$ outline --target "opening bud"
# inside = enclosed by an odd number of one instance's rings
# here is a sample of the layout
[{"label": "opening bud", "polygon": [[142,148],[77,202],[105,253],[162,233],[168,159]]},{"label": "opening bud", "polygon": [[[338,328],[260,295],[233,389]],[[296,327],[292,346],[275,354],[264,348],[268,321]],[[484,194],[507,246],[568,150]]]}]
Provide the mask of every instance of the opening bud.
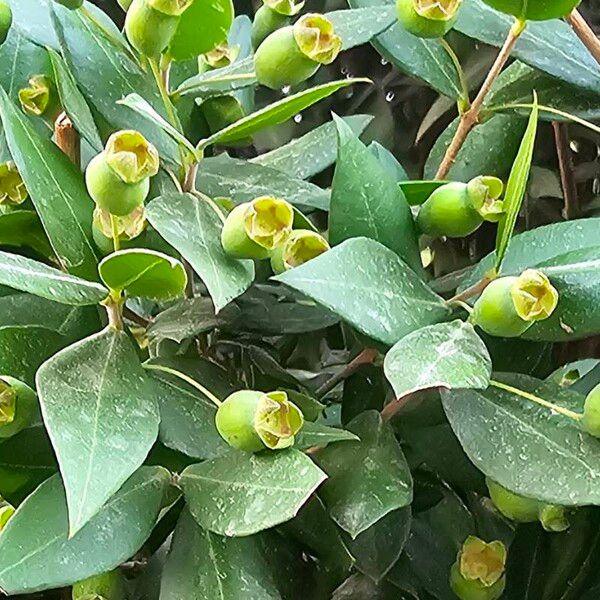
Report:
[{"label": "opening bud", "polygon": [[21,106],[24,112],[33,116],[41,116],[50,112],[50,109],[55,108],[56,100],[54,86],[50,78],[44,75],[35,75],[28,80],[29,86],[18,91],[18,95]]},{"label": "opening bud", "polygon": [[403,27],[412,34],[424,38],[436,38],[443,37],[452,27],[457,17],[462,0],[397,0],[396,5],[398,18]]},{"label": "opening bud", "polygon": [[552,505],[548,504],[542,506],[540,510],[539,517],[540,522],[545,530],[549,532],[559,532],[566,531],[570,525],[567,515],[567,511],[565,507],[557,505]]},{"label": "opening bud", "polygon": [[231,46],[231,47],[226,44],[220,44],[209,52],[200,55],[198,59],[200,72],[204,72],[209,70],[223,68],[228,66],[236,60],[240,52],[240,45]]},{"label": "opening bud", "polygon": [[10,385],[7,381],[0,379],[0,427],[13,423],[15,419],[16,414],[17,396],[17,392],[14,387]]},{"label": "opening bud", "polygon": [[450,578],[451,587],[455,594],[462,600],[497,600],[502,595],[505,585],[505,567],[507,555],[506,548],[502,542],[498,541],[487,543],[477,537],[469,536],[460,550],[456,563],[452,566]]},{"label": "opening bud", "polygon": [[39,411],[39,407],[36,394],[30,387],[20,381],[9,376],[0,376],[0,439],[12,437],[27,427],[31,425],[40,418]]},{"label": "opening bud", "polygon": [[502,180],[492,176],[481,176],[473,179],[467,184],[467,192],[474,208],[481,216],[485,221],[497,222],[504,213],[504,203],[500,198],[504,188]]},{"label": "opening bud", "polygon": [[294,230],[289,236],[285,242],[273,250],[271,257],[271,265],[274,273],[277,274],[301,265],[315,258],[330,249],[329,244],[325,238],[316,232],[308,230]]},{"label": "opening bud", "polygon": [[106,145],[106,161],[109,166],[120,178],[124,183],[135,184],[158,173],[160,162],[158,152],[154,146],[146,140],[142,134],[134,130],[122,130],[111,135]]},{"label": "opening bud", "polygon": [[336,59],[342,48],[342,41],[341,37],[335,34],[333,24],[324,15],[312,13],[302,16],[293,26],[294,37],[298,46],[304,55],[313,61],[322,64],[330,64]]},{"label": "opening bud", "polygon": [[0,45],[5,42],[11,27],[13,19],[11,7],[6,0],[0,0]]},{"label": "opening bud", "polygon": [[28,193],[24,183],[16,166],[12,161],[0,164],[0,206],[17,206],[23,203],[28,198]]},{"label": "opening bud", "polygon": [[287,239],[291,232],[294,218],[294,212],[292,206],[284,200],[265,196],[238,206],[228,215],[223,227],[221,239],[224,250],[233,257],[261,259],[268,258],[272,250],[280,245]]},{"label": "opening bud", "polygon": [[289,17],[297,15],[301,11],[305,4],[305,1],[297,2],[294,0],[263,0],[265,6],[278,13]]},{"label": "opening bud", "polygon": [[216,425],[220,434],[227,443],[237,449],[249,452],[257,452],[265,449],[276,450],[288,448],[294,444],[295,436],[300,430],[305,422],[302,412],[294,403],[290,402],[286,393],[281,391],[277,391],[266,393],[250,390],[243,390],[234,393],[227,398],[218,409],[216,417]]},{"label": "opening bud", "polygon": [[540,271],[529,269],[522,273],[517,279],[511,289],[511,294],[517,314],[525,321],[532,322],[544,320],[551,316],[557,305],[559,296],[557,291],[551,284],[547,276]]}]

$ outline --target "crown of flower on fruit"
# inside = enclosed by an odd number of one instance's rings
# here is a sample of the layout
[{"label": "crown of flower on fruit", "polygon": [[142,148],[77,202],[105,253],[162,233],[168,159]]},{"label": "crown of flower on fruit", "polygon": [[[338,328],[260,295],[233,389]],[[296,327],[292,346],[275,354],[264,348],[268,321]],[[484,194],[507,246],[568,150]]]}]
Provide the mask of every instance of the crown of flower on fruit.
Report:
[{"label": "crown of flower on fruit", "polygon": [[504,572],[507,555],[506,548],[502,542],[498,541],[487,543],[480,539],[474,536],[469,536],[464,543],[459,554],[459,569],[460,573],[466,580],[477,581],[486,587],[494,585],[502,576]]},{"label": "crown of flower on fruit", "polygon": [[325,16],[318,14],[308,14],[301,17],[293,26],[293,31],[295,40],[302,53],[312,60],[321,64],[330,64],[335,60],[342,48],[342,38],[335,34],[333,24]]},{"label": "crown of flower on fruit", "polygon": [[249,238],[261,246],[270,250],[282,243],[291,232],[294,216],[292,207],[283,200],[264,196],[256,199],[249,204],[246,210],[244,218],[244,227]]},{"label": "crown of flower on fruit", "polygon": [[289,401],[286,393],[282,391],[274,391],[262,395],[257,405],[254,422],[255,431],[268,449],[282,449],[293,445],[295,436],[303,426],[304,420],[303,415],[299,408]]},{"label": "crown of flower on fruit", "polygon": [[471,180],[467,185],[467,193],[472,204],[475,209],[485,220],[492,221],[498,221],[504,212],[504,203],[500,198],[504,189],[503,182],[498,178],[491,176],[480,176]]},{"label": "crown of flower on fruit", "polygon": [[145,207],[142,205],[135,208],[129,215],[123,216],[115,216],[99,207],[95,207],[93,215],[93,224],[105,237],[112,238],[113,234],[113,220],[120,240],[125,241],[131,240],[141,235],[147,226],[147,221],[145,217]]},{"label": "crown of flower on fruit", "polygon": [[0,426],[9,424],[14,421],[16,412],[17,394],[14,388],[7,382],[0,378]]},{"label": "crown of flower on fruit", "polygon": [[159,156],[155,147],[147,141],[141,133],[133,130],[123,130],[112,135],[107,142],[105,150],[107,163],[114,172],[126,183],[137,183],[158,173],[159,167]]},{"label": "crown of flower on fruit", "polygon": [[305,4],[304,0],[298,3],[293,0],[264,0],[264,4],[276,12],[282,15],[288,16],[292,16],[297,15],[301,11]]},{"label": "crown of flower on fruit", "polygon": [[559,295],[556,289],[552,285],[546,275],[536,270],[530,269],[523,272],[514,283],[511,289],[511,296],[517,313],[523,320],[532,322],[546,319],[552,314],[558,303]]},{"label": "crown of flower on fruit", "polygon": [[213,69],[222,68],[228,66],[236,60],[240,51],[240,45],[229,46],[226,44],[220,44],[212,50],[200,56],[200,60],[211,68]]},{"label": "crown of flower on fruit", "polygon": [[148,0],[148,4],[157,11],[170,16],[180,16],[193,2],[193,0]]},{"label": "crown of flower on fruit", "polygon": [[437,20],[444,21],[453,18],[461,5],[462,0],[414,0],[414,6],[415,10],[419,15],[432,20]]},{"label": "crown of flower on fruit", "polygon": [[11,161],[0,164],[0,205],[17,205],[21,204],[27,199],[28,193],[25,185],[15,164]]},{"label": "crown of flower on fruit", "polygon": [[29,86],[18,91],[18,95],[21,106],[24,112],[33,116],[40,116],[44,114],[49,107],[51,96],[51,90],[52,84],[48,77],[44,75],[35,75],[28,80]]},{"label": "crown of flower on fruit", "polygon": [[327,241],[318,233],[306,230],[299,230],[292,233],[289,239],[284,243],[282,256],[285,267],[292,268],[301,265],[327,251],[330,247]]}]

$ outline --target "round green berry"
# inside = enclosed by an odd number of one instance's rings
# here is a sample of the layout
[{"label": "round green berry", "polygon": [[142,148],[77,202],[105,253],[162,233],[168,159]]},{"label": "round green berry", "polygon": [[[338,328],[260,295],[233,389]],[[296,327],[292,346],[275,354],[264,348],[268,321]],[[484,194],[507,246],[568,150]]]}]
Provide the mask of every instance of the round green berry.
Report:
[{"label": "round green berry", "polygon": [[583,429],[592,436],[600,438],[600,384],[589,392],[585,399],[583,416],[580,422]]},{"label": "round green berry", "polygon": [[574,10],[579,4],[581,0],[528,0],[526,3],[521,0],[483,0],[486,4],[499,11],[516,17],[524,21],[530,20],[539,21],[560,18],[566,16]]},{"label": "round green berry", "polygon": [[521,523],[535,522],[538,520],[541,503],[537,500],[522,496],[510,491],[487,477],[486,482],[490,495],[491,500],[500,513],[509,519]]},{"label": "round green berry", "polygon": [[451,588],[456,595],[461,600],[496,600],[500,598],[504,591],[506,583],[506,579],[504,575],[495,583],[488,588],[476,580],[468,579],[461,575],[457,563],[451,567],[450,582]]},{"label": "round green berry", "polygon": [[407,31],[418,37],[425,38],[441,38],[454,26],[458,13],[458,9],[462,0],[440,0],[436,2],[430,2],[426,0],[396,0],[396,6],[397,16],[400,23]]},{"label": "round green berry", "polygon": [[6,0],[0,0],[0,44],[4,43],[7,37],[11,27],[13,18],[12,11],[10,6]]}]

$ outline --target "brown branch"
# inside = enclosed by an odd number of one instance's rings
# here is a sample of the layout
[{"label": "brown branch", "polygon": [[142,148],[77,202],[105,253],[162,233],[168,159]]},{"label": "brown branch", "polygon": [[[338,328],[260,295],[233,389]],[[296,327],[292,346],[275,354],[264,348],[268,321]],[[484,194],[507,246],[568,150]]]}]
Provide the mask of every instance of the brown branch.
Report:
[{"label": "brown branch", "polygon": [[[399,412],[410,403],[410,401],[415,397],[416,392],[412,392],[400,397],[393,400],[385,406],[381,412],[381,416],[384,421],[389,421]],[[424,391],[423,389],[418,391]]]},{"label": "brown branch", "polygon": [[472,298],[481,294],[484,290],[493,280],[493,277],[485,276],[479,281],[473,285],[459,293],[445,302],[449,304],[464,302]]},{"label": "brown branch", "polygon": [[63,111],[57,118],[54,125],[55,142],[62,152],[67,155],[72,162],[79,167],[81,162],[80,137],[70,118]]},{"label": "brown branch", "polygon": [[469,133],[479,121],[481,111],[484,101],[494,82],[507,62],[514,47],[525,26],[525,22],[516,20],[509,32],[503,46],[486,77],[476,97],[468,110],[461,115],[458,127],[435,176],[435,180],[445,180],[453,164]]},{"label": "brown branch", "polygon": [[596,61],[600,64],[600,41],[581,14],[580,14],[576,8],[565,18],[574,31]]},{"label": "brown branch", "polygon": [[129,308],[124,305],[123,312],[123,317],[128,320],[144,328],[148,328],[150,321],[139,315]]},{"label": "brown branch", "polygon": [[368,348],[364,350],[338,373],[332,377],[320,387],[316,390],[315,395],[317,398],[321,398],[335,388],[339,383],[347,378],[355,372],[361,365],[373,364],[379,355],[379,353],[376,349]]},{"label": "brown branch", "polygon": [[574,176],[574,168],[571,151],[569,145],[568,124],[563,122],[553,121],[552,124],[559,165],[560,175],[564,199],[564,203],[563,216],[568,220],[572,219],[577,217],[579,212],[577,188]]}]

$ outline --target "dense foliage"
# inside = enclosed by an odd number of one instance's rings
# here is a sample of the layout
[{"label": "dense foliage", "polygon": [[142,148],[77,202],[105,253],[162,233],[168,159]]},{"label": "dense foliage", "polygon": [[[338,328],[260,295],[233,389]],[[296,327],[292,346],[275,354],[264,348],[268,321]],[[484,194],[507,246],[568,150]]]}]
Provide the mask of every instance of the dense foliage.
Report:
[{"label": "dense foliage", "polygon": [[[363,600],[594,600],[600,593],[598,524],[600,492],[600,366],[587,344],[600,334],[600,218],[580,218],[567,126],[572,121],[591,138],[600,132],[600,45],[570,0],[397,0],[349,0],[350,7],[319,12],[295,0],[266,0],[252,12],[227,0],[118,0],[120,29],[101,9],[84,0],[0,0],[0,590],[12,597],[87,600]],[[383,105],[359,114],[374,86],[369,69],[338,67],[357,48],[395,76],[400,70],[439,96],[414,127],[431,145],[420,176],[417,160],[403,165],[386,142],[400,138],[391,111],[395,94],[382,86]],[[530,202],[555,194],[564,198],[564,213],[532,228]],[[534,164],[549,121],[555,131],[559,170]]]}]

